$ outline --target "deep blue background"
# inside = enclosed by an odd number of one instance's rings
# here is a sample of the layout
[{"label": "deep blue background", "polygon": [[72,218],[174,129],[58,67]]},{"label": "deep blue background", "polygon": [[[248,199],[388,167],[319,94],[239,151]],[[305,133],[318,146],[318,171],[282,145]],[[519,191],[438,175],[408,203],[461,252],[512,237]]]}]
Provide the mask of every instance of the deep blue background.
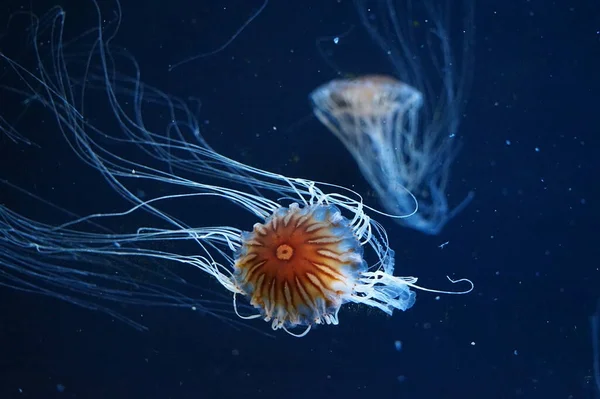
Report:
[{"label": "deep blue background", "polygon": [[[474,82],[461,130],[464,147],[454,167],[450,193],[451,202],[473,189],[477,193],[473,203],[437,237],[428,237],[385,220],[401,275],[418,275],[425,286],[442,286],[446,273],[470,277],[477,287],[469,296],[441,296],[419,292],[415,308],[390,318],[372,310],[351,306],[341,311],[339,327],[319,328],[300,340],[278,333],[275,340],[250,330],[237,330],[215,320],[181,310],[140,309],[149,332],[139,332],[106,316],[53,299],[0,289],[0,398],[216,398],[220,397],[355,398],[593,398],[591,338],[588,317],[594,312],[600,292],[598,213],[600,129],[600,7],[592,1],[477,1]],[[326,57],[345,73],[394,73],[384,56],[369,43],[350,1],[271,1],[262,14],[224,51],[168,72],[168,64],[219,47],[260,5],[260,1],[152,1],[123,1],[123,24],[116,41],[133,53],[141,65],[144,81],[176,96],[201,98],[205,138],[220,152],[261,168],[353,187],[364,194],[370,190],[345,148],[311,115],[307,97],[312,89],[337,75],[317,50],[316,39],[354,29],[335,46],[330,40],[321,45]],[[112,200],[94,171],[83,168],[59,140],[57,131],[42,129],[31,134],[43,144],[41,150],[0,140],[0,176],[80,212]],[[75,32],[93,24],[88,1],[64,3]],[[3,25],[8,14],[31,3],[12,0],[0,8]],[[204,210],[189,208],[190,216],[202,223]],[[40,12],[51,4],[35,0],[32,5]],[[253,320],[255,326],[269,332],[269,325]],[[404,342],[400,353],[393,348],[395,339]],[[0,201],[11,202],[7,192],[0,192]],[[238,227],[250,229],[249,220]],[[451,241],[442,251],[437,245]],[[10,46],[3,37],[0,46]]]}]

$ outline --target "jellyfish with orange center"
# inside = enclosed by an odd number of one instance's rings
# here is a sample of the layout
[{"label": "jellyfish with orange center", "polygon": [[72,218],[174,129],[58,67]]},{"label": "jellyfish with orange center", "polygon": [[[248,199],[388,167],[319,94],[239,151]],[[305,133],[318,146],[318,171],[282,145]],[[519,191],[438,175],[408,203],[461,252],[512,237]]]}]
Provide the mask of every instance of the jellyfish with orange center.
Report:
[{"label": "jellyfish with orange center", "polygon": [[[301,208],[296,204],[291,204],[289,208],[281,208],[262,224],[255,224],[253,231],[242,236],[242,245],[234,265],[234,277],[237,284],[251,300],[251,304],[260,310],[266,321],[272,320],[273,327],[319,324],[338,324],[338,312],[342,304],[351,298],[356,281],[367,268],[362,256],[363,250],[347,221],[335,206],[312,206]],[[409,299],[406,308],[412,304]]]},{"label": "jellyfish with orange center", "polygon": [[[350,79],[337,79],[320,86],[311,93],[310,98],[315,115],[344,145],[355,159],[363,175],[388,213],[403,215],[414,213],[411,217],[396,219],[400,224],[428,234],[438,234],[447,222],[463,209],[474,196],[471,192],[452,209],[448,204],[448,188],[451,166],[458,152],[458,129],[471,76],[472,40],[474,32],[472,1],[456,2],[456,6],[465,12],[461,39],[456,44],[450,41],[450,16],[453,8],[441,9],[427,0],[415,4],[395,1],[379,2],[359,1],[355,2],[362,23],[373,40],[384,52],[393,65],[398,77],[371,75]],[[461,48],[462,57],[456,59],[452,50]]]}]

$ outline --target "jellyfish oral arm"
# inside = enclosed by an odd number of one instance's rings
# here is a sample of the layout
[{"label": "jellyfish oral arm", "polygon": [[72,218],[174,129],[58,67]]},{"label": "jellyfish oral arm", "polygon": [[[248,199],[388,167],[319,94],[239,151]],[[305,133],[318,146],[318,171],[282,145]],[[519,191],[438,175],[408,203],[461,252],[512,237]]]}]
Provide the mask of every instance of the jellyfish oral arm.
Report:
[{"label": "jellyfish oral arm", "polygon": [[453,294],[465,294],[469,293],[473,290],[474,285],[470,279],[462,279],[454,280],[449,277],[446,278],[453,284],[465,282],[469,284],[468,289],[460,291],[450,291],[430,289],[417,285],[418,278],[414,277],[404,277],[394,276],[382,270],[373,271],[363,272],[355,285],[353,294],[350,298],[351,301],[380,309],[388,315],[392,315],[394,309],[405,311],[413,306],[416,300],[416,292],[409,290],[412,288],[432,293]]},{"label": "jellyfish oral arm", "polygon": [[380,270],[373,272],[363,272],[355,285],[353,294],[350,298],[351,301],[373,307],[377,308],[389,315],[392,315],[394,309],[405,311],[413,306],[416,300],[416,293],[410,290],[410,286],[417,282],[417,278],[413,277],[396,277]]}]

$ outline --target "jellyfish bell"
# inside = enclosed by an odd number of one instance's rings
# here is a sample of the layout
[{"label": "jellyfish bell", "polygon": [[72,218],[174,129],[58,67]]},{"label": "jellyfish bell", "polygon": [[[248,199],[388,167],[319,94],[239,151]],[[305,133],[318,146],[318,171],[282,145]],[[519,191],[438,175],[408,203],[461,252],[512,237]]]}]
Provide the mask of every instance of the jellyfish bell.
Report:
[{"label": "jellyfish bell", "polygon": [[[367,75],[355,78],[335,80],[314,91],[310,98],[316,106],[323,101],[332,101],[336,103],[337,113],[344,112],[351,114],[369,117],[379,116],[384,117],[391,112],[412,112],[416,114],[422,105],[422,95],[416,89],[389,76],[383,75]],[[328,126],[336,123],[336,118],[331,118],[318,107],[314,110],[319,120]],[[346,132],[336,130],[335,134],[343,136]],[[365,130],[365,134],[377,133],[375,130]],[[396,109],[400,106],[404,109]]]},{"label": "jellyfish bell", "polygon": [[255,224],[252,232],[243,234],[242,243],[234,265],[234,278],[246,296],[251,297],[251,304],[262,312],[266,321],[272,320],[273,328],[317,324],[338,324],[338,312],[343,300],[350,297],[356,280],[367,268],[362,256],[363,250],[348,222],[336,207],[319,205],[300,208],[297,203],[293,203],[287,208],[280,208],[262,224]]}]

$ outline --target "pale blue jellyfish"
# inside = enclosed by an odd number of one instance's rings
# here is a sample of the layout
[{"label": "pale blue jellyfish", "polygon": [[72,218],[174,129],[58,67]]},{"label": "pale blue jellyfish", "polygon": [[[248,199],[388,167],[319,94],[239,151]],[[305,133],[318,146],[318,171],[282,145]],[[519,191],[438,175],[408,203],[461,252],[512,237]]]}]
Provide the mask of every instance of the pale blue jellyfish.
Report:
[{"label": "pale blue jellyfish", "polygon": [[[126,51],[110,46],[121,20],[118,11],[108,24],[95,1],[88,3],[98,10],[98,25],[69,42],[63,36],[67,13],[57,7],[39,21],[35,15],[26,16],[33,23],[27,33],[34,63],[26,65],[0,51],[0,62],[4,70],[1,90],[21,96],[25,114],[33,108],[47,113],[66,141],[81,161],[99,173],[124,202],[122,209],[80,217],[62,209],[54,208],[66,220],[61,224],[45,222],[0,205],[0,285],[52,296],[86,307],[102,310],[135,326],[142,325],[116,309],[115,305],[172,306],[195,310],[231,322],[232,310],[243,319],[262,318],[275,330],[282,329],[298,337],[307,333],[314,324],[337,325],[339,307],[348,302],[363,304],[390,314],[395,310],[406,310],[414,304],[417,278],[394,276],[394,251],[390,249],[385,229],[368,215],[369,211],[357,194],[342,187],[271,173],[235,161],[212,150],[201,137],[198,120],[185,103],[142,83],[137,63]],[[236,225],[192,226],[186,218],[191,203],[194,216],[230,215]],[[4,123],[2,130],[14,140],[27,136],[15,126]],[[1,189],[29,195],[4,180]],[[254,227],[234,220],[249,215],[255,219]],[[195,271],[212,278],[213,283],[202,282]],[[45,134],[53,134],[49,123],[42,123]],[[220,291],[208,288],[216,282],[224,289]],[[53,207],[40,197],[37,205]],[[130,231],[125,227],[134,221],[138,227]],[[229,293],[228,309],[222,294]],[[164,122],[162,130],[151,127]],[[131,75],[120,74],[120,70],[132,71]]]},{"label": "pale blue jellyfish", "polygon": [[[314,112],[318,119],[337,136],[354,157],[365,178],[373,188],[387,212],[402,215],[414,213],[410,217],[396,219],[401,224],[428,234],[438,234],[447,222],[467,205],[473,196],[471,192],[453,208],[449,207],[447,196],[451,165],[458,152],[458,129],[472,73],[472,45],[474,32],[473,7],[470,1],[444,2],[446,7],[438,7],[430,0],[414,2],[409,0],[367,1],[356,0],[356,5],[361,21],[375,44],[387,55],[395,70],[396,77],[369,75],[358,78],[334,80],[314,90],[310,96]],[[450,30],[458,28],[449,24],[451,14],[461,13],[464,19],[452,41]],[[461,56],[455,57],[454,52],[458,48]],[[419,208],[413,212],[417,202]]]}]

